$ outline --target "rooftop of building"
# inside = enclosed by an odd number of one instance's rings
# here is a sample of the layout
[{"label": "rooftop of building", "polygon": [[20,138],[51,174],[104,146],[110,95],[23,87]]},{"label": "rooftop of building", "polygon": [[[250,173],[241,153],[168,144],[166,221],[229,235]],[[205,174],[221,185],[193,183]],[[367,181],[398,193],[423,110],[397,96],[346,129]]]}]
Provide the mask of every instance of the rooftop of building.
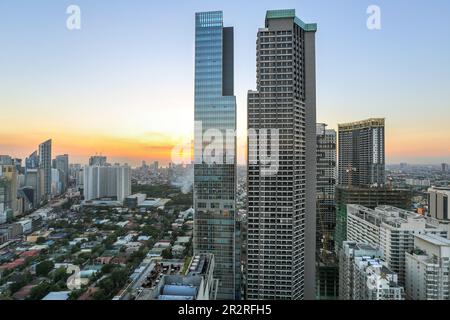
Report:
[{"label": "rooftop of building", "polygon": [[135,193],[137,194],[133,194],[126,197],[128,199],[134,199],[143,197],[145,198],[148,196],[144,193]]},{"label": "rooftop of building", "polygon": [[69,298],[70,291],[62,291],[60,292],[51,292],[46,295],[42,300],[68,300]]},{"label": "rooftop of building", "polygon": [[194,256],[182,270],[174,271],[174,267],[169,260],[163,260],[155,266],[144,283],[140,292],[137,298],[139,300],[196,300],[200,291],[205,275],[210,273],[212,265],[212,255],[207,254],[203,254],[198,256]]},{"label": "rooftop of building", "polygon": [[410,192],[410,190],[405,188],[392,188],[388,186],[375,186],[355,185],[338,185],[337,184],[336,189],[345,190],[351,192],[358,192],[358,193],[363,191],[378,192],[389,192],[393,193],[401,191],[406,192]]},{"label": "rooftop of building", "polygon": [[433,244],[433,245],[440,246],[450,246],[450,240],[446,238],[441,237],[437,235],[429,234],[418,234],[420,235],[416,235],[416,237]]},{"label": "rooftop of building", "polygon": [[429,188],[428,191],[442,191],[446,193],[450,193],[450,186],[444,187],[439,187],[433,186]]},{"label": "rooftop of building", "polygon": [[380,255],[381,253],[379,249],[369,244],[364,243],[360,243],[353,241],[344,241],[343,246],[345,252],[350,255],[364,257],[370,257],[375,258],[375,257]]},{"label": "rooftop of building", "polygon": [[426,229],[439,230],[438,226],[428,223],[424,216],[415,212],[409,211],[399,208],[391,206],[384,205],[376,207],[375,209],[371,209],[361,205],[349,204],[348,207],[348,215],[352,214],[356,216],[369,222],[379,226],[382,224],[388,225],[395,228],[399,228],[403,225],[408,224],[412,225],[423,224]]},{"label": "rooftop of building", "polygon": [[268,10],[266,13],[266,20],[271,19],[285,19],[290,18],[294,19],[294,22],[305,31],[309,32],[313,32],[317,31],[317,24],[315,23],[305,23],[300,19],[296,16],[296,14],[295,9],[281,9],[277,10]]},{"label": "rooftop of building", "polygon": [[362,129],[374,127],[384,127],[385,123],[385,118],[369,118],[369,119],[348,123],[338,124],[338,130],[341,131],[349,131],[358,129]]}]

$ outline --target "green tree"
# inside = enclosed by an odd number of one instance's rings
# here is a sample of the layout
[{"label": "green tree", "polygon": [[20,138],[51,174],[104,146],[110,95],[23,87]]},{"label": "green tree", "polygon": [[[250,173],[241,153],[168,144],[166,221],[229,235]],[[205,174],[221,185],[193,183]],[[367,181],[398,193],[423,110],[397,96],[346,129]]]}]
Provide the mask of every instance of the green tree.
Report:
[{"label": "green tree", "polygon": [[113,282],[116,288],[118,289],[122,287],[126,284],[128,277],[127,271],[124,269],[122,268],[118,269],[120,268],[116,269],[111,273],[111,279]]},{"label": "green tree", "polygon": [[102,266],[101,272],[104,274],[108,274],[112,272],[114,268],[114,265],[110,264],[105,264],[107,265]]},{"label": "green tree", "polygon": [[13,294],[18,291],[23,287],[29,283],[32,279],[32,275],[28,272],[22,274],[18,277],[16,282],[12,283],[9,287],[11,294]]},{"label": "green tree", "polygon": [[65,283],[70,275],[66,272],[66,269],[62,267],[56,270],[55,271],[53,275],[53,279],[54,283],[63,282]]},{"label": "green tree", "polygon": [[51,290],[51,286],[48,282],[44,282],[40,284],[31,289],[30,294],[27,299],[28,300],[40,300],[48,294]]},{"label": "green tree", "polygon": [[36,275],[39,276],[47,276],[52,269],[54,268],[54,264],[53,262],[49,260],[46,260],[36,265]]},{"label": "green tree", "polygon": [[42,244],[47,241],[46,240],[44,237],[38,237],[36,240],[36,244]]},{"label": "green tree", "polygon": [[92,299],[95,300],[108,300],[108,296],[106,295],[104,290],[102,289],[101,289],[97,291],[92,295]]},{"label": "green tree", "polygon": [[115,285],[111,277],[107,277],[109,278],[102,279],[99,284],[99,287],[106,292],[111,292],[115,289]]},{"label": "green tree", "polygon": [[171,250],[168,248],[167,248],[162,251],[162,255],[163,259],[171,259],[173,258]]}]

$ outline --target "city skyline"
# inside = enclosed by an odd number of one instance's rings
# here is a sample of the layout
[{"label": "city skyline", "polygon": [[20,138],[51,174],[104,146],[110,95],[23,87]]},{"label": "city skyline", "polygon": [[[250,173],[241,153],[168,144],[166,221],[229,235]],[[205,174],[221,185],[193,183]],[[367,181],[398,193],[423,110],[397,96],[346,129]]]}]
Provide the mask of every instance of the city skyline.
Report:
[{"label": "city skyline", "polygon": [[[421,2],[378,0],[317,1],[281,0],[274,9],[269,0],[215,3],[209,0],[152,2],[145,0],[88,1],[40,0],[39,4],[16,0],[17,7],[0,5],[0,39],[5,45],[0,55],[0,97],[5,106],[0,118],[0,300],[180,301],[177,316],[212,317],[216,315],[275,316],[278,300],[450,300],[450,134],[449,119],[450,44],[447,40],[450,20],[440,12],[450,8],[450,3],[439,0],[433,8]],[[208,300],[222,300],[221,308],[202,306]],[[232,301],[267,301],[262,304]]]},{"label": "city skyline", "polygon": [[[23,1],[14,6],[1,3],[0,39],[11,44],[0,53],[0,68],[7,77],[0,78],[0,100],[5,107],[0,117],[0,152],[25,159],[41,141],[52,139],[54,154],[69,154],[72,163],[87,163],[89,156],[98,153],[108,156],[111,161],[137,165],[143,160],[155,160],[168,164],[173,146],[193,138],[193,109],[194,27],[191,22],[196,11],[221,10],[229,17],[229,24],[235,26],[235,82],[237,101],[238,164],[244,164],[246,153],[246,93],[249,88],[255,88],[254,35],[260,23],[257,19],[269,9],[295,8],[306,21],[310,20],[318,22],[317,43],[317,121],[329,124],[329,129],[337,129],[337,124],[375,117],[386,117],[386,163],[437,164],[450,161],[450,150],[447,146],[450,133],[446,121],[450,115],[449,100],[450,66],[446,60],[450,53],[450,45],[443,40],[450,23],[444,16],[450,5],[447,1],[435,1],[433,8],[424,2],[377,1],[382,13],[382,29],[373,31],[366,28],[368,2],[354,1],[337,4],[330,1],[279,1],[275,5],[269,1],[248,2],[243,5],[236,1],[219,4],[203,1],[188,4],[178,1],[170,1],[164,4],[139,1],[120,1],[106,5],[81,0],[77,2],[82,12],[82,30],[70,31],[65,28],[67,1],[30,3]],[[174,35],[175,39],[151,31],[162,25],[170,13],[173,24],[165,31]],[[433,21],[432,33],[414,21]],[[411,48],[416,38],[421,38],[421,45]],[[180,34],[174,34],[178,29],[186,30]],[[166,13],[158,16],[151,12]],[[176,87],[177,95],[171,94]]]}]

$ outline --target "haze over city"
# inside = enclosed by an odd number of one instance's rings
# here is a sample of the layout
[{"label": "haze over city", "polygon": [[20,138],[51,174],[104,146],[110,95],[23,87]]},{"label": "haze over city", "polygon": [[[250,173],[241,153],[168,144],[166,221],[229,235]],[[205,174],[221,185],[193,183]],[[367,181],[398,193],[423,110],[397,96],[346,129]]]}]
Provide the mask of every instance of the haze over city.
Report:
[{"label": "haze over city", "polygon": [[450,5],[446,0],[435,0],[432,7],[425,1],[377,1],[382,13],[382,30],[368,30],[366,26],[366,9],[370,1],[269,1],[229,1],[218,3],[207,1],[77,1],[82,11],[82,29],[71,33],[65,26],[66,16],[65,9],[72,1],[45,1],[33,2],[18,0],[13,7],[6,2],[0,3],[0,41],[6,44],[0,52],[0,100],[1,105],[0,152],[25,159],[44,140],[51,137],[55,154],[70,153],[72,162],[86,163],[89,156],[97,153],[107,155],[111,160],[137,165],[143,160],[159,160],[161,164],[168,164],[173,146],[193,139],[194,81],[194,26],[192,22],[195,12],[220,9],[227,15],[226,25],[235,26],[235,90],[237,98],[238,128],[238,163],[245,163],[247,91],[255,88],[255,34],[267,9],[294,8],[304,20],[317,22],[317,121],[329,124],[329,128],[337,128],[337,124],[372,117],[386,117],[386,163],[400,163],[437,164],[450,161],[450,105],[450,65],[448,61],[450,46],[447,35],[450,25],[447,15]]}]

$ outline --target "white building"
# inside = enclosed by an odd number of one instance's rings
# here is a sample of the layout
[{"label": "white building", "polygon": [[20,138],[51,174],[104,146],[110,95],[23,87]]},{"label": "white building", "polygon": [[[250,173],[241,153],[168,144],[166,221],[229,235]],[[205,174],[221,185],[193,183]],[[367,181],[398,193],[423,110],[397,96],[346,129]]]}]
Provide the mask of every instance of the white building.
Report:
[{"label": "white building", "polygon": [[381,251],[377,248],[373,246],[366,244],[362,243],[358,243],[354,241],[344,241],[342,249],[339,254],[339,300],[354,300],[354,292],[353,288],[355,272],[355,266],[354,262],[356,257],[381,258]]},{"label": "white building", "polygon": [[0,203],[0,224],[3,224],[7,222],[7,213],[5,209],[4,211],[4,204]]},{"label": "white building", "polygon": [[340,257],[339,262],[340,266],[339,281],[339,299],[344,300],[404,300],[404,288],[398,284],[398,278],[397,274],[388,268],[386,262],[381,259],[381,251],[377,248],[367,244],[350,241],[343,242],[343,248],[340,252]]},{"label": "white building", "polygon": [[450,300],[449,290],[450,288],[450,281],[449,277],[450,269],[450,240],[433,235],[416,235],[414,241],[414,250],[406,253],[406,284],[405,286],[407,297],[415,300]]},{"label": "white building", "polygon": [[86,201],[101,198],[117,198],[118,201],[122,202],[125,198],[131,194],[131,168],[128,166],[123,166],[116,165],[112,166],[84,166],[84,197]]},{"label": "white building", "polygon": [[428,189],[429,217],[442,221],[450,221],[450,207],[449,203],[450,195],[450,187],[444,188],[446,187],[433,187]]},{"label": "white building", "polygon": [[398,284],[398,275],[387,267],[387,264],[383,259],[361,256],[354,258],[354,271],[353,294],[354,300],[404,300],[404,288]]},{"label": "white building", "polygon": [[347,240],[370,244],[381,249],[382,257],[387,263],[390,269],[398,274],[400,284],[404,286],[405,280],[405,252],[412,250],[414,246],[414,235],[423,234],[436,234],[446,238],[447,231],[435,224],[428,223],[426,218],[416,213],[393,207],[387,206],[382,206],[378,207],[373,210],[359,205],[347,205]]},{"label": "white building", "polygon": [[424,187],[428,187],[431,185],[431,181],[428,179],[417,179],[407,178],[409,179],[405,179],[405,184],[411,186]]},{"label": "white building", "polygon": [[27,234],[32,232],[32,220],[30,219],[24,219],[17,222],[22,226],[22,233]]},{"label": "white building", "polygon": [[60,172],[58,169],[51,168],[51,192],[52,196],[55,196],[61,194],[62,190],[62,186]]}]

